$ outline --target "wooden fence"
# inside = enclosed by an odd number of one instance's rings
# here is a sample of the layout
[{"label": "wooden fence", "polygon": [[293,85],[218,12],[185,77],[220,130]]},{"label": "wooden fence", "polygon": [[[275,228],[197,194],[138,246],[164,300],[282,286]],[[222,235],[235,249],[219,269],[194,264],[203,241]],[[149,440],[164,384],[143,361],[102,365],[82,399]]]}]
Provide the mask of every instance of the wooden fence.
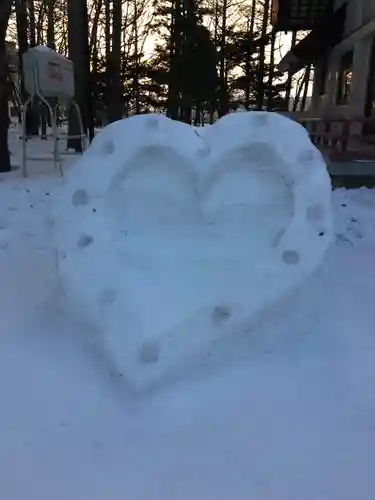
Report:
[{"label": "wooden fence", "polygon": [[298,117],[292,117],[307,129],[314,144],[319,147],[328,159],[332,161],[375,161],[375,119],[351,118],[305,118],[300,116]]}]

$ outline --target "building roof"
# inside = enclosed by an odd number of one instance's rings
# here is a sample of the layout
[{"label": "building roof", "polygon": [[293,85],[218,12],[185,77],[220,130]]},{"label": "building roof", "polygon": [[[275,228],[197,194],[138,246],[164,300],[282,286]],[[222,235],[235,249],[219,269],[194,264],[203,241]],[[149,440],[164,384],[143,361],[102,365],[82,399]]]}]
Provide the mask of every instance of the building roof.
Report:
[{"label": "building roof", "polygon": [[272,0],[272,24],[277,31],[288,31],[311,30],[328,14],[333,11],[333,0]]},{"label": "building roof", "polygon": [[292,48],[283,58],[279,64],[280,71],[294,73],[307,66],[316,63],[320,60],[336,45],[341,41],[343,36],[346,16],[346,3],[333,13],[326,15],[321,21],[308,35]]}]

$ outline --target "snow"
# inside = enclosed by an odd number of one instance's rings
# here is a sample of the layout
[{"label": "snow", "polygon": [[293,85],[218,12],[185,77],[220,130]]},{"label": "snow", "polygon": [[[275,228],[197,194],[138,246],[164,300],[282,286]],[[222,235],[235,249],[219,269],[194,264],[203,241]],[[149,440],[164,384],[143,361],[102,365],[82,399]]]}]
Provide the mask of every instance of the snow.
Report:
[{"label": "snow", "polygon": [[[334,214],[333,241],[322,264],[292,297],[270,309],[262,325],[270,341],[240,352],[239,344],[225,364],[218,355],[217,361],[152,392],[135,395],[125,387],[122,378],[115,375],[98,349],[90,349],[87,340],[93,333],[92,327],[67,314],[58,301],[60,293],[51,215],[56,209],[61,191],[61,181],[51,165],[32,163],[30,179],[22,180],[19,171],[0,177],[0,280],[0,385],[1,403],[0,494],[5,500],[46,499],[134,500],[189,499],[222,500],[229,498],[267,500],[373,500],[375,488],[375,425],[374,306],[375,192],[367,189],[353,191],[335,190],[332,197]],[[17,136],[12,133],[11,142],[15,163],[19,163]],[[109,165],[103,158],[103,169]]]},{"label": "snow", "polygon": [[52,52],[53,50],[49,47],[45,45],[39,45],[32,48],[34,49],[32,50],[47,52],[47,51]]},{"label": "snow", "polygon": [[332,238],[331,185],[323,158],[310,141],[306,130],[296,123],[277,114],[252,112],[230,115],[218,121],[201,138],[191,126],[172,121],[161,115],[142,115],[114,123],[97,136],[90,149],[69,173],[56,201],[55,231],[58,250],[58,265],[67,299],[81,319],[89,320],[99,329],[96,339],[125,381],[137,390],[148,388],[179,374],[181,367],[208,356],[215,358],[241,336],[252,337],[252,332],[268,309],[303,282],[321,263]]}]

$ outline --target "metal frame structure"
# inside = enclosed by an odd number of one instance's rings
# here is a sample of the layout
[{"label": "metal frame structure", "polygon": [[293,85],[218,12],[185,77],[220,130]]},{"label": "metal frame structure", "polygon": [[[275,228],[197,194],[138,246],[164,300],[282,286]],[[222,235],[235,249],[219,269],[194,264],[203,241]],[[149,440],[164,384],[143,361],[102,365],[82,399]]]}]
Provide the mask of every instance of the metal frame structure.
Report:
[{"label": "metal frame structure", "polygon": [[[62,157],[68,155],[75,154],[68,151],[62,152],[59,148],[59,144],[62,139],[80,139],[83,153],[86,148],[86,136],[84,133],[82,117],[80,109],[78,105],[72,97],[68,99],[64,96],[62,96],[67,104],[67,109],[73,106],[77,114],[80,135],[72,135],[59,133],[56,116],[56,106],[53,108],[46,98],[40,92],[38,83],[36,62],[34,63],[33,70],[33,74],[35,89],[34,94],[29,96],[27,100],[23,103],[21,117],[21,122],[22,132],[21,136],[22,144],[22,175],[27,178],[27,164],[28,160],[35,161],[53,161],[54,168],[59,170],[61,176],[63,176]],[[52,134],[47,134],[47,137],[53,137],[53,152],[52,156],[27,156],[27,144],[28,140],[34,137],[27,135],[26,119],[28,108],[33,102],[36,97],[44,104],[51,119]]]}]

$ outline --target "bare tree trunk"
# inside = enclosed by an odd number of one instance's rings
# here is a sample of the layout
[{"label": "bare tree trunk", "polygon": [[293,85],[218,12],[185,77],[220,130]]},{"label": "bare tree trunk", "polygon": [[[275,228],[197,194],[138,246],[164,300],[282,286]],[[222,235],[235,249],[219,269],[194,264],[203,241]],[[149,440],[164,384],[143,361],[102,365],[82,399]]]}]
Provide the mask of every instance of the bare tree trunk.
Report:
[{"label": "bare tree trunk", "polygon": [[303,92],[304,85],[306,81],[307,71],[307,69],[305,69],[305,71],[303,75],[299,80],[297,84],[296,94],[295,99],[293,105],[293,112],[295,112],[298,110],[298,106],[301,96],[302,90]]},{"label": "bare tree trunk", "polygon": [[[245,94],[245,109],[249,111],[250,105],[250,93],[251,87],[250,83],[251,65],[251,60],[252,52],[249,44],[246,52],[245,69],[245,75],[247,79]],[[253,0],[251,8],[250,16],[248,20],[248,37],[249,43],[253,39],[254,33],[255,22],[256,10],[256,0]]]},{"label": "bare tree trunk", "polygon": [[123,95],[121,71],[121,58],[122,26],[122,0],[113,0],[113,21],[112,44],[112,50],[109,63],[110,74],[111,78],[110,95],[108,114],[109,121],[113,122],[122,118],[123,114],[123,101],[122,97]]},{"label": "bare tree trunk", "polygon": [[110,57],[111,51],[111,0],[105,0],[105,44],[106,60],[108,61]]},{"label": "bare tree trunk", "polygon": [[112,81],[111,68],[111,60],[112,42],[111,27],[112,5],[112,0],[104,0],[105,8],[105,24],[104,28],[105,36],[105,49],[106,71],[106,83],[105,92],[106,114],[108,119],[109,108],[111,100]]},{"label": "bare tree trunk", "polygon": [[44,31],[43,26],[46,14],[47,14],[47,10],[48,0],[42,0],[44,1],[40,2],[37,16],[36,29],[36,45],[38,45],[45,44],[44,35]]},{"label": "bare tree trunk", "polygon": [[139,70],[139,43],[138,20],[139,22],[138,15],[137,0],[135,0],[134,5],[134,18],[133,22],[134,36],[134,57],[135,61],[134,76],[134,86],[135,106],[135,110],[136,114],[140,114],[141,109],[140,108],[140,101]]},{"label": "bare tree trunk", "polygon": [[306,111],[306,107],[308,91],[310,82],[311,74],[311,65],[309,65],[306,69],[306,73],[305,77],[303,93],[301,101],[301,111]]},{"label": "bare tree trunk", "polygon": [[94,61],[97,57],[98,53],[98,31],[99,21],[103,3],[103,0],[98,0],[96,3],[94,17],[92,21],[92,25],[90,43],[90,56]]},{"label": "bare tree trunk", "polygon": [[[219,11],[218,0],[215,0],[214,11],[214,43],[217,48],[219,42],[218,40],[219,20]],[[218,103],[214,102],[210,102],[208,112],[209,110],[209,118],[210,124],[213,124],[215,119],[216,104]]]},{"label": "bare tree trunk", "polygon": [[9,112],[8,105],[8,100],[9,96],[7,76],[8,68],[6,56],[6,45],[5,40],[7,28],[11,10],[12,0],[3,0],[0,4],[0,172],[9,172],[11,169],[10,157],[8,145]]},{"label": "bare tree trunk", "polygon": [[273,109],[273,81],[275,69],[275,48],[276,36],[276,32],[274,29],[271,36],[270,53],[270,59],[269,76],[267,94],[267,110],[270,111]]},{"label": "bare tree trunk", "polygon": [[30,41],[30,47],[34,47],[36,44],[36,26],[35,13],[34,0],[28,0],[29,21]]},{"label": "bare tree trunk", "polygon": [[191,100],[186,100],[187,102],[185,102],[184,103],[185,99],[183,99],[183,106],[182,107],[180,120],[190,125],[191,123],[192,111],[192,107],[190,101]]},{"label": "bare tree trunk", "polygon": [[262,26],[261,33],[262,42],[260,47],[259,58],[258,76],[257,107],[258,110],[262,110],[264,106],[265,88],[264,78],[265,76],[265,51],[267,31],[269,19],[270,0],[264,0],[264,6]]},{"label": "bare tree trunk", "polygon": [[48,0],[47,22],[47,45],[54,50],[55,50],[55,38],[54,17],[54,0]]},{"label": "bare tree trunk", "polygon": [[[93,135],[92,110],[92,100],[90,84],[90,66],[88,36],[88,22],[87,5],[86,0],[68,0],[68,30],[69,56],[74,65],[76,93],[75,99],[81,111],[83,124],[83,130],[86,135],[88,128],[90,133],[90,139]],[[80,133],[78,120],[75,111],[71,109],[69,120],[69,135],[77,136]],[[68,147],[73,149],[78,152],[82,151],[81,140],[78,138],[68,140]]]},{"label": "bare tree trunk", "polygon": [[180,113],[180,97],[178,79],[179,66],[181,55],[181,4],[180,0],[173,0],[172,5],[170,23],[170,30],[171,38],[169,59],[170,69],[170,77],[168,93],[168,116],[173,119],[178,120]]},{"label": "bare tree trunk", "polygon": [[228,94],[227,81],[226,61],[225,56],[225,49],[227,37],[227,15],[228,5],[227,0],[223,0],[222,11],[221,33],[220,48],[219,76],[220,87],[219,94],[220,92],[219,103],[219,116],[223,116],[227,114],[229,110]]},{"label": "bare tree trunk", "polygon": [[[55,38],[54,15],[54,0],[47,0],[47,46],[54,50],[56,49]],[[41,138],[45,140],[47,139],[47,125],[51,126],[51,118],[48,114],[48,108],[43,104],[41,104]],[[55,98],[49,98],[48,101],[54,111],[56,109],[57,99]]]},{"label": "bare tree trunk", "polygon": [[[285,98],[287,111],[289,111],[289,106],[291,97],[291,93],[293,76],[291,72],[289,70],[288,77],[286,87],[286,94]],[[291,49],[296,45],[297,37],[297,32],[293,30],[291,44]]]},{"label": "bare tree trunk", "polygon": [[[19,61],[21,77],[21,94],[23,102],[26,100],[27,96],[24,86],[22,56],[29,48],[28,39],[27,35],[29,30],[27,8],[26,0],[15,0],[16,8],[17,32]],[[27,113],[26,120],[26,130],[28,136],[37,136],[39,133],[40,118],[39,113],[39,100],[35,98]]]},{"label": "bare tree trunk", "polygon": [[26,0],[15,0],[16,8],[17,33],[18,47],[19,51],[18,55],[19,55],[20,64],[22,65],[22,54],[28,50],[28,36],[27,38],[28,30],[28,20]]},{"label": "bare tree trunk", "polygon": [[[89,50],[90,54],[90,59],[92,63],[92,75],[95,75],[96,78],[98,74],[99,60],[98,33],[99,22],[102,11],[103,4],[103,0],[97,0],[95,4],[95,12],[93,17],[92,24],[90,42]],[[95,124],[97,121],[97,116],[96,103],[92,103],[93,121]]]}]

